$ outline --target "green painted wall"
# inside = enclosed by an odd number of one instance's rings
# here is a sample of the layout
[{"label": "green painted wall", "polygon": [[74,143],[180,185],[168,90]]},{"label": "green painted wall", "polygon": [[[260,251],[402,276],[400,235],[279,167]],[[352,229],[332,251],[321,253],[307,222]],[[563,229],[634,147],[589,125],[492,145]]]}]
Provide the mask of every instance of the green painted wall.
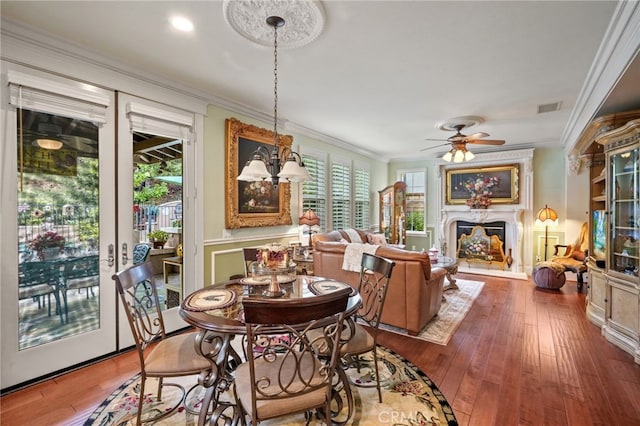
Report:
[{"label": "green painted wall", "polygon": [[[274,226],[257,228],[225,229],[225,119],[233,117],[245,123],[271,129],[274,124],[259,121],[215,106],[209,106],[204,122],[203,150],[204,156],[204,233],[204,283],[208,283],[226,280],[230,276],[243,271],[241,248],[266,244],[272,242],[286,242],[298,240],[298,231],[297,218],[302,213],[299,200],[301,196],[299,184],[291,184],[291,206],[293,226]],[[388,169],[386,162],[359,154],[325,142],[278,128],[280,133],[292,134],[294,148],[303,154],[305,150],[327,153],[329,163],[333,158],[352,161],[369,166],[371,174],[371,224],[377,224],[378,208],[378,190],[386,186]],[[215,275],[212,278],[212,252],[231,252],[216,254]]]}]

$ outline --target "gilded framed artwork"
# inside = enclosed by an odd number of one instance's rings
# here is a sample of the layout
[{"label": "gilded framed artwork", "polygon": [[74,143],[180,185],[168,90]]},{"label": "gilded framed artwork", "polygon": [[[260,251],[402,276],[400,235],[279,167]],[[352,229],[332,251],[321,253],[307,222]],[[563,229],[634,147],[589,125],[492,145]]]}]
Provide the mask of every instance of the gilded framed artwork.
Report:
[{"label": "gilded framed artwork", "polygon": [[519,165],[507,165],[503,166],[478,168],[456,169],[450,169],[446,170],[446,204],[452,205],[463,204],[467,204],[467,200],[487,191],[491,192],[490,199],[492,204],[517,204],[519,201]]},{"label": "gilded framed artwork", "polygon": [[[232,229],[250,227],[285,225],[292,224],[290,209],[290,183],[282,182],[275,188],[270,180],[251,182],[238,181],[237,178],[245,164],[252,158],[252,154],[258,149],[271,153],[275,145],[273,132],[263,128],[243,123],[233,117],[225,120],[226,139],[225,200],[225,228]],[[292,143],[292,135],[278,135],[278,142],[280,149],[286,147],[290,148]]]}]

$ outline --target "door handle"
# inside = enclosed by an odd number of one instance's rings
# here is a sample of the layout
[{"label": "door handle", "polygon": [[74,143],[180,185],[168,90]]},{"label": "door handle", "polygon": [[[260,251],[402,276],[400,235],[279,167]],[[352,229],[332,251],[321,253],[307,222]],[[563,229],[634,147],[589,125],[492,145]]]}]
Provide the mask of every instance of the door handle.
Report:
[{"label": "door handle", "polygon": [[128,256],[127,248],[128,248],[126,241],[125,243],[122,243],[122,251],[121,249],[122,257],[122,264],[123,266],[126,265],[129,259]]},{"label": "door handle", "polygon": [[110,268],[114,266],[115,262],[115,249],[114,244],[109,244],[108,249],[108,257],[107,259],[108,265]]}]

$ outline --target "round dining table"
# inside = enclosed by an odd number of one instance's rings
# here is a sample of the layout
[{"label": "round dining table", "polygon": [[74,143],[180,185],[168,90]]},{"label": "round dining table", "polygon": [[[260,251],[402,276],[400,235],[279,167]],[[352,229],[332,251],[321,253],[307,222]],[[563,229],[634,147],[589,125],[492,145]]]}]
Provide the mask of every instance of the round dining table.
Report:
[{"label": "round dining table", "polygon": [[[233,371],[244,359],[233,347],[230,342],[237,336],[245,336],[247,332],[241,300],[248,297],[254,298],[273,297],[269,289],[270,280],[263,277],[249,277],[210,285],[191,293],[184,298],[178,312],[184,320],[198,330],[195,341],[195,351],[210,361],[211,369],[201,373],[198,379],[199,384],[206,388],[199,415],[198,424],[203,426],[208,420],[210,424],[217,424],[218,420],[237,419],[238,413],[234,402],[221,397],[230,389],[233,382]],[[301,275],[291,276],[283,275],[277,277],[281,291],[279,298],[298,299],[313,297],[350,286],[345,283],[320,277]],[[337,368],[340,389],[334,389],[334,398],[340,398],[343,393],[346,401],[338,400],[338,405],[344,407],[346,402],[348,412],[345,418],[350,417],[353,407],[353,399],[347,378],[341,368]],[[361,295],[353,288],[347,304],[346,317],[350,321],[362,304]]]}]

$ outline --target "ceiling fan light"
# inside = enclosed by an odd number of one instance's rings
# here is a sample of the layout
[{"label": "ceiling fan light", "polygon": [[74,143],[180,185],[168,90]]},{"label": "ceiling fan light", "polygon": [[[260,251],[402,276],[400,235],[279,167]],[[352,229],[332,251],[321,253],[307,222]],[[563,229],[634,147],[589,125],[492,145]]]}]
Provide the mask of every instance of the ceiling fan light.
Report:
[{"label": "ceiling fan light", "polygon": [[464,156],[464,160],[466,161],[470,161],[474,159],[475,157],[475,155],[470,151],[466,151]]},{"label": "ceiling fan light", "polygon": [[453,156],[451,150],[443,155],[442,159],[447,162],[451,162]]},{"label": "ceiling fan light", "polygon": [[453,158],[453,162],[455,163],[459,163],[464,161],[465,155],[463,151],[461,150],[456,150],[455,154]]},{"label": "ceiling fan light", "polygon": [[63,144],[60,140],[49,138],[40,138],[36,140],[36,142],[38,146],[44,149],[53,150],[58,150],[62,148]]}]

